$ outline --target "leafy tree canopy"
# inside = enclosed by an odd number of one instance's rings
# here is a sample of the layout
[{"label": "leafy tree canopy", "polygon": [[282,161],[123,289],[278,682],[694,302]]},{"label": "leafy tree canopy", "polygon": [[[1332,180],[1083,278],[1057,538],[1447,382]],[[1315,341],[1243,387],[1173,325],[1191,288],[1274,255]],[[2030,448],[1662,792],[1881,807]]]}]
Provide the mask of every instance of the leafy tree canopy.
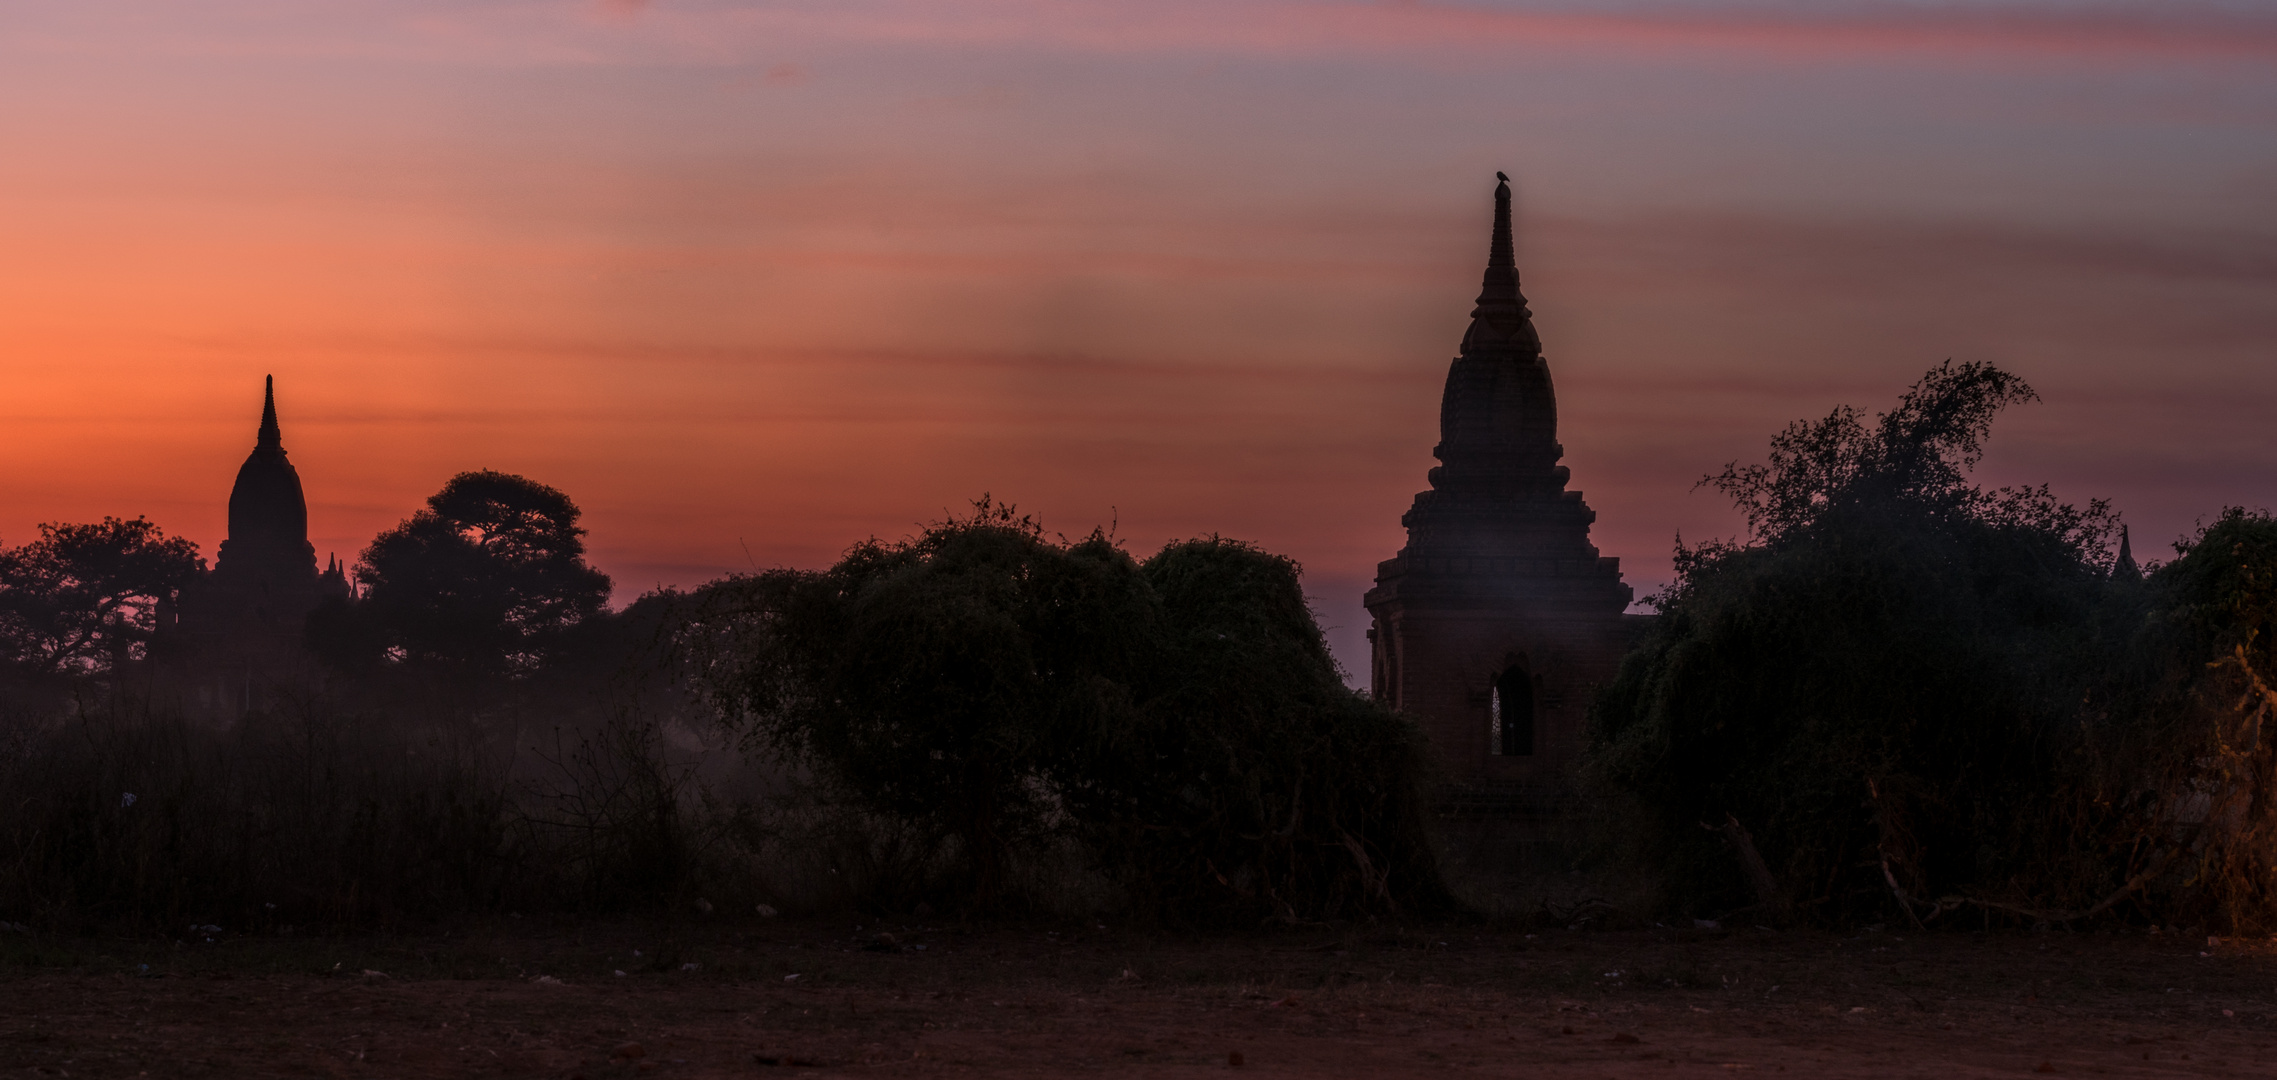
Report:
[{"label": "leafy tree canopy", "polygon": [[512,673],[538,667],[565,630],[602,609],[612,586],[608,576],[586,564],[579,508],[561,491],[522,477],[491,470],[455,475],[416,515],[378,536],[362,554],[356,568],[376,638],[397,657],[417,663]]},{"label": "leafy tree canopy", "polygon": [[1595,708],[1591,771],[1638,809],[1649,857],[1669,871],[1669,904],[1706,916],[1759,907],[1829,919],[1887,919],[1891,909],[1958,894],[1996,901],[2076,897],[2117,884],[2110,864],[2072,857],[2102,841],[2050,845],[2058,820],[2077,811],[2083,703],[2111,663],[2128,618],[2105,603],[2114,516],[2101,501],[2080,508],[2055,501],[2044,488],[1985,490],[1967,482],[1998,412],[2034,397],[2020,378],[1983,364],[1938,366],[1871,424],[1849,407],[1776,436],[1767,464],[1730,467],[1702,482],[1731,496],[1750,521],[1751,540],[1679,549],[1679,581],[1656,600],[1662,614]]},{"label": "leafy tree canopy", "polygon": [[779,570],[713,584],[699,596],[693,630],[708,684],[728,715],[757,743],[807,765],[865,807],[926,829],[958,853],[967,895],[983,906],[1007,901],[1017,869],[1070,842],[1141,906],[1175,919],[1282,917],[1416,905],[1437,895],[1417,792],[1424,759],[1411,726],[1343,687],[1300,591],[1294,562],[1216,537],[1172,545],[1141,564],[1098,531],[1074,541],[1048,539],[1032,519],[983,499],[972,517],[944,522],[902,542],[865,542],[826,572]]},{"label": "leafy tree canopy", "polygon": [[[1819,529],[1850,527],[1860,518],[1904,518],[1962,528],[1984,526],[2035,531],[2057,540],[2082,560],[2099,561],[2118,525],[2106,502],[2098,499],[2083,509],[2055,501],[2046,486],[1984,490],[1966,479],[1981,458],[1995,417],[2008,407],[2039,400],[2023,379],[1985,363],[1954,364],[1949,361],[1929,370],[1890,410],[1869,423],[1858,409],[1841,405],[1820,421],[1796,421],[1772,439],[1767,462],[1743,465],[1735,462],[1700,482],[1727,495],[1744,514],[1755,545],[1771,548],[1810,541]],[[1687,562],[1716,559],[1733,548],[1713,543],[1697,552],[1679,550]]]},{"label": "leafy tree canopy", "polygon": [[178,600],[181,592],[205,570],[194,542],[166,535],[158,526],[140,517],[128,521],[108,516],[96,524],[41,524],[39,539],[15,548],[0,549],[0,658],[37,674],[73,674],[109,671],[143,654],[157,629],[159,606]]}]

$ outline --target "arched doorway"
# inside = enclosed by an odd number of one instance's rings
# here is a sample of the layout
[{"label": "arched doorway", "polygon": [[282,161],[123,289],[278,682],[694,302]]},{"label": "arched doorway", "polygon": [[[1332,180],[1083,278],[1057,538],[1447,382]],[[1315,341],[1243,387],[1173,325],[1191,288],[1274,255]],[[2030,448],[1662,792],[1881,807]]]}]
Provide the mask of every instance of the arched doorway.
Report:
[{"label": "arched doorway", "polygon": [[1535,697],[1532,677],[1521,663],[1508,668],[1495,680],[1490,695],[1490,753],[1499,756],[1531,756],[1535,751]]}]

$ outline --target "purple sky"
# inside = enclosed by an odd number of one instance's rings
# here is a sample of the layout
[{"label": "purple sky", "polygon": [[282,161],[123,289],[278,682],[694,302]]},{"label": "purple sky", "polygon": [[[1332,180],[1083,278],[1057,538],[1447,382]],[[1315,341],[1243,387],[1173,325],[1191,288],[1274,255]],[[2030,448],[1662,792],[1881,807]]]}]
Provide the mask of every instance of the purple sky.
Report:
[{"label": "purple sky", "polygon": [[1559,388],[1566,459],[1640,596],[1664,583],[1673,536],[1729,535],[1737,522],[1695,479],[1841,402],[1879,409],[1937,360],[1988,360],[2026,375],[2046,399],[2003,420],[1983,475],[2114,500],[2149,557],[2223,505],[2277,503],[2277,455],[2265,421],[2277,399],[2277,12],[2264,3],[1058,3],[374,2],[14,0],[0,32],[0,375],[0,541],[20,542],[36,522],[143,513],[211,548],[258,411],[260,375],[273,372],[320,549],[349,555],[461,468],[516,470],[566,489],[587,508],[596,558],[630,594],[758,564],[818,565],[867,534],[899,535],[987,491],[1072,534],[1113,519],[1136,551],[1197,532],[1247,537],[1300,558],[1345,663],[1358,669],[1359,596],[1429,463],[1439,386],[1477,285],[1495,169],[1518,181],[1521,268]]}]

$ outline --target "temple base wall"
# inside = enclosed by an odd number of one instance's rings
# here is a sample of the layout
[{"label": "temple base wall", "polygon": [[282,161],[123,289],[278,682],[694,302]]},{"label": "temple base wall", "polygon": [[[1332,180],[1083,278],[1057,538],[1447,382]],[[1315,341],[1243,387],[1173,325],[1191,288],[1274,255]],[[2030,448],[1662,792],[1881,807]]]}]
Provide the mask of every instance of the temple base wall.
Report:
[{"label": "temple base wall", "polygon": [[[1555,604],[1492,595],[1527,592],[1521,582],[1428,590],[1428,597],[1400,595],[1421,590],[1381,589],[1372,598],[1375,693],[1379,699],[1412,718],[1422,730],[1446,781],[1461,787],[1532,790],[1545,799],[1570,785],[1573,768],[1585,748],[1587,712],[1594,693],[1612,679],[1639,629],[1639,620],[1604,602]],[[1514,668],[1523,669],[1532,688],[1533,747],[1530,755],[1497,754],[1494,740],[1493,693],[1497,680]]]}]

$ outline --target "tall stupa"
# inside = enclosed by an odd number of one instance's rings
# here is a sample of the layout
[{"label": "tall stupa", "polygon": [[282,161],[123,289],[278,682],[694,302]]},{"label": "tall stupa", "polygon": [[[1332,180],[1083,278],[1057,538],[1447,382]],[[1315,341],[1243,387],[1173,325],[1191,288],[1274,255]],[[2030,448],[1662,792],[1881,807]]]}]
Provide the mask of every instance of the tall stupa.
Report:
[{"label": "tall stupa", "polygon": [[276,405],[274,378],[266,379],[263,410],[254,448],[238,470],[228,503],[228,535],[218,549],[214,570],[184,595],[173,630],[181,647],[173,650],[173,660],[187,676],[194,706],[217,719],[231,719],[272,700],[278,690],[308,683],[315,675],[303,642],[308,615],[328,596],[346,596],[349,588],[343,568],[335,560],[320,573],[308,534],[307,505],[300,477],[284,450]]},{"label": "tall stupa", "polygon": [[1495,187],[1493,228],[1483,286],[1444,386],[1435,466],[1404,517],[1407,545],[1381,565],[1365,603],[1372,615],[1372,683],[1375,696],[1418,721],[1450,781],[1486,788],[1560,781],[1580,751],[1589,691],[1611,677],[1634,626],[1623,614],[1633,598],[1614,558],[1602,557],[1588,535],[1596,515],[1567,483],[1551,376],[1515,267],[1510,189],[1506,179]]}]

